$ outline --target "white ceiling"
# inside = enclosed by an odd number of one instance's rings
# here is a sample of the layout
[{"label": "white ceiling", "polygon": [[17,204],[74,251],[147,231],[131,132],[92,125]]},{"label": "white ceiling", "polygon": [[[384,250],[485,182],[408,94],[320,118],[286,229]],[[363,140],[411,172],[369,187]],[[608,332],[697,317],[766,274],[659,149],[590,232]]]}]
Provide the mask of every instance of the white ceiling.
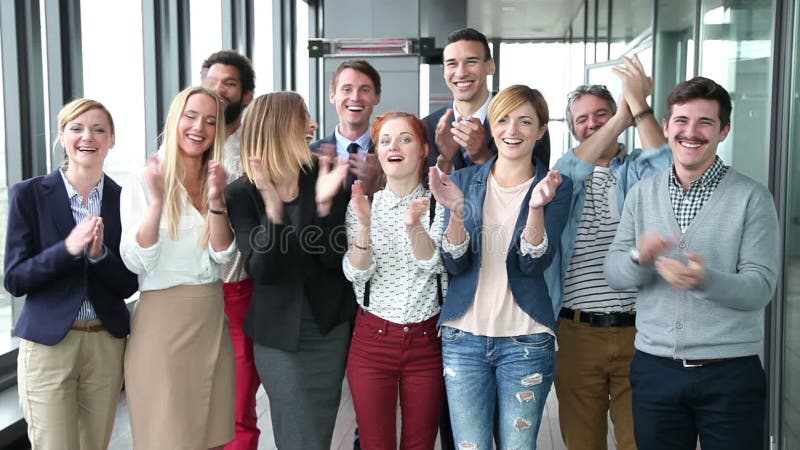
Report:
[{"label": "white ceiling", "polygon": [[534,39],[561,38],[565,37],[572,21],[575,17],[583,0],[467,0],[467,25],[480,30],[489,38],[506,39]]}]

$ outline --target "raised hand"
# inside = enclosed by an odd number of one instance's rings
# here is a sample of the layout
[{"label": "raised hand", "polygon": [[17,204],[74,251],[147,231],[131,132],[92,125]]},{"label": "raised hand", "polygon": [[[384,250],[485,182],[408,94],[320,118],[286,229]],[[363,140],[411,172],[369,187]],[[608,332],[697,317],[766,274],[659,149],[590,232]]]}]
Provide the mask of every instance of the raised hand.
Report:
[{"label": "raised hand", "polygon": [[95,232],[97,217],[89,215],[72,229],[70,233],[65,240],[65,247],[68,253],[73,256],[80,256],[83,254],[84,250],[95,238]]},{"label": "raised hand", "polygon": [[636,55],[629,57],[623,57],[625,62],[624,66],[616,66],[611,69],[619,76],[622,81],[623,89],[623,95],[634,115],[639,113],[645,110],[649,107],[646,100],[648,96],[652,94],[654,84],[652,79],[646,75],[644,68]]},{"label": "raised hand", "polygon": [[267,215],[273,223],[283,223],[283,203],[274,184],[268,176],[260,158],[250,156],[249,162],[253,175],[255,185],[261,195],[266,211]]},{"label": "raised hand", "polygon": [[404,219],[404,223],[407,228],[410,228],[421,224],[421,217],[429,211],[430,202],[428,198],[422,197],[412,200],[408,205]]},{"label": "raised hand", "polygon": [[487,140],[486,131],[482,123],[479,119],[473,117],[468,119],[463,118],[459,121],[454,121],[452,124],[451,133],[455,142],[466,150],[472,160],[478,162],[483,162],[490,154],[487,144]]},{"label": "raised hand", "polygon": [[143,176],[151,196],[151,201],[159,202],[159,203],[163,202],[165,189],[164,188],[164,180],[162,172],[162,163],[155,154],[148,159]]},{"label": "raised hand", "polygon": [[212,160],[208,162],[207,169],[208,198],[209,204],[215,203],[219,204],[222,200],[223,193],[227,183],[227,175],[222,164]]},{"label": "raised hand", "polygon": [[374,194],[378,189],[378,180],[382,169],[376,153],[368,153],[363,160],[359,154],[351,154],[348,160],[350,173],[363,182],[362,188],[366,194]]},{"label": "raised hand", "polygon": [[353,184],[352,188],[351,199],[354,211],[360,227],[365,228],[369,228],[371,225],[371,204],[367,196],[364,191],[361,180],[356,180]]},{"label": "raised hand", "polygon": [[455,142],[451,129],[451,124],[453,121],[454,114],[452,109],[448,108],[438,122],[435,131],[435,143],[439,151],[439,153],[446,162],[450,163],[458,152],[459,150],[459,144]]},{"label": "raised hand", "polygon": [[562,176],[558,170],[550,170],[544,178],[540,180],[534,188],[532,192],[528,208],[535,209],[541,208],[550,203],[554,197],[557,190],[562,181]]},{"label": "raised hand", "polygon": [[98,259],[103,256],[104,250],[104,245],[103,241],[104,237],[104,223],[102,217],[95,217],[94,228],[92,232],[93,238],[88,246],[88,256],[93,259]]},{"label": "raised hand", "polygon": [[656,259],[655,264],[656,269],[661,276],[668,282],[677,288],[683,290],[690,290],[695,288],[705,281],[707,277],[707,270],[700,256],[694,253],[688,252],[684,254],[688,260],[688,264],[684,264],[675,259],[664,257],[660,257]]},{"label": "raised hand", "polygon": [[324,203],[332,200],[342,187],[347,176],[349,164],[346,159],[335,158],[331,158],[327,156],[319,156],[319,171],[316,183],[316,199],[317,203]]},{"label": "raised hand", "polygon": [[464,201],[464,194],[454,182],[450,178],[447,174],[439,172],[438,168],[432,167],[429,170],[429,187],[436,200],[446,208],[450,209],[452,213],[460,217],[463,213]]}]

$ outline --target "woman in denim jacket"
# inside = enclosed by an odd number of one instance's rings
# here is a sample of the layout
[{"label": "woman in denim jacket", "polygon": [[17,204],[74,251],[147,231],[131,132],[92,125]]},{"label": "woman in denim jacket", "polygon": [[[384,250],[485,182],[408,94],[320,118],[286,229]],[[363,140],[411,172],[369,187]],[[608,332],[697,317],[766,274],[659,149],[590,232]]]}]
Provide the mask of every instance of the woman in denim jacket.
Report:
[{"label": "woman in denim jacket", "polygon": [[483,165],[456,171],[451,178],[431,168],[431,189],[437,200],[447,208],[445,215],[446,230],[442,242],[442,256],[451,281],[440,319],[446,389],[455,441],[458,445],[472,444],[479,448],[491,448],[495,426],[495,411],[500,412],[496,438],[500,448],[534,448],[543,409],[555,372],[555,319],[543,273],[551,263],[568,216],[571,181],[532,157],[534,144],[545,134],[549,108],[540,92],[522,84],[503,89],[491,102],[487,116],[498,151],[497,156]]}]

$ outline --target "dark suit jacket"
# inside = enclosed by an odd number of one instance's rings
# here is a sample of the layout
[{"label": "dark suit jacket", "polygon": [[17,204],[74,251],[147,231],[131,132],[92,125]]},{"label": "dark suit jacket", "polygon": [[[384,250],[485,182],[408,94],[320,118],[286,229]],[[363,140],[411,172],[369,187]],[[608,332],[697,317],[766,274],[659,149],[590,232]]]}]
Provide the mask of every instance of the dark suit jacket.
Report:
[{"label": "dark suit jacket", "polygon": [[347,249],[347,241],[344,221],[348,197],[343,191],[336,197],[330,214],[324,218],[316,215],[315,187],[318,171],[316,164],[312,170],[301,172],[299,197],[301,222],[299,229],[286,224],[275,224],[268,219],[260,193],[246,177],[239,178],[226,188],[225,195],[229,218],[234,231],[238,247],[242,254],[246,271],[256,283],[244,326],[245,332],[261,345],[294,352],[298,347],[303,300],[307,298],[322,334],[326,334],[337,325],[354,318],[356,303],[351,285],[342,274],[342,259]]},{"label": "dark suit jacket", "polygon": [[55,345],[62,340],[75,320],[84,299],[88,296],[99,319],[111,334],[121,338],[129,334],[129,312],[124,301],[138,289],[137,276],[126,269],[118,255],[121,230],[119,211],[120,187],[109,177],[105,175],[101,211],[104,224],[104,242],[108,255],[101,261],[91,265],[85,256],[75,258],[67,252],[64,240],[76,225],[62,178],[57,169],[49,174],[22,181],[11,189],[5,259],[5,289],[16,297],[27,296],[16,329],[16,336],[46,345]]},{"label": "dark suit jacket", "polygon": [[[310,144],[310,149],[314,154],[319,154],[320,150],[320,146],[323,144],[331,144],[335,146],[337,145],[335,134],[331,133],[330,135],[324,138],[314,142]],[[346,188],[349,192],[351,186],[356,179],[356,178],[352,173],[348,173],[348,176],[346,184]],[[374,143],[370,140],[369,144],[369,148],[367,150],[368,153],[375,153]]]},{"label": "dark suit jacket", "polygon": [[[443,115],[450,106],[445,106],[433,112],[424,118],[423,121],[426,125],[428,138],[430,148],[427,161],[428,166],[434,166],[439,155],[439,151],[435,141],[436,126]],[[538,141],[534,147],[533,154],[533,158],[543,162],[549,169],[550,155],[550,148],[549,129],[540,141]],[[491,135],[490,128],[488,120],[484,122],[487,138],[487,143],[492,154],[497,154],[497,148]],[[456,170],[466,167],[467,163],[459,151],[453,159],[453,168]]]}]

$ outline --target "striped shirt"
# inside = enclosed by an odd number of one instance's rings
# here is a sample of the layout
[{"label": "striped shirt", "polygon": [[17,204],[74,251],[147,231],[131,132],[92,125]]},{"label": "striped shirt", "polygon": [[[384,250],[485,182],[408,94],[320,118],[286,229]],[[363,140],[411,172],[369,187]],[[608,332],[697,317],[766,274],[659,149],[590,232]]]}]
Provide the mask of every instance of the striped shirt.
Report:
[{"label": "striped shirt", "polygon": [[[70,206],[76,225],[82,222],[89,215],[96,216],[100,216],[102,201],[102,195],[104,183],[104,176],[102,176],[99,182],[88,194],[85,206],[83,203],[83,198],[71,184],[66,176],[67,166],[61,168],[60,173],[64,182]],[[96,319],[97,316],[88,297],[83,302],[75,320],[87,320]],[[84,254],[91,263],[95,263],[100,261],[105,258],[107,251],[104,245],[103,255],[98,259],[89,258],[86,254],[86,248],[84,248]]]},{"label": "striped shirt", "polygon": [[669,173],[669,189],[670,197],[674,213],[682,233],[685,233],[694,218],[713,193],[719,183],[728,171],[728,167],[723,164],[720,157],[716,156],[715,162],[708,168],[704,174],[697,179],[691,182],[688,190],[684,191],[682,186],[675,173],[674,164]]},{"label": "striped shirt", "polygon": [[636,290],[616,291],[607,286],[603,271],[603,265],[609,248],[614,238],[620,219],[616,198],[617,181],[609,168],[597,166],[586,183],[585,199],[575,240],[573,253],[564,278],[564,308],[605,313],[630,311],[634,309]]}]

